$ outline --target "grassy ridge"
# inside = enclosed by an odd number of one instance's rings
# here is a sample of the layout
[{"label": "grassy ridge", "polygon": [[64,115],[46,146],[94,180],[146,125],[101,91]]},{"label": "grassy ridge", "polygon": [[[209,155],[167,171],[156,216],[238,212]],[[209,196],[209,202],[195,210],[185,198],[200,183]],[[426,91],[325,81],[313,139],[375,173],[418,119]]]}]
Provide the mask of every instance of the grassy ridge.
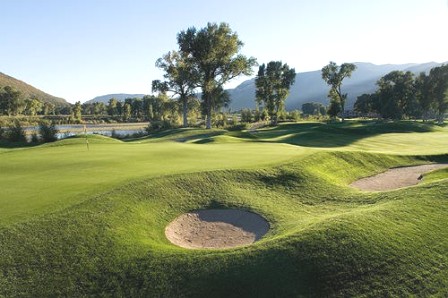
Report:
[{"label": "grassy ridge", "polygon": [[[68,182],[46,190],[43,177],[40,184],[28,182],[39,189],[36,208],[42,207],[42,213],[29,209],[5,220],[0,228],[0,296],[79,296],[90,295],[198,297],[263,296],[411,296],[448,296],[448,190],[446,169],[427,174],[421,185],[388,192],[360,192],[347,186],[352,181],[396,166],[448,160],[446,155],[431,155],[439,152],[438,135],[446,133],[443,127],[425,132],[403,132],[416,146],[407,145],[405,153],[399,148],[392,154],[360,151],[350,145],[333,146],[339,150],[303,147],[289,144],[268,135],[278,133],[270,128],[255,134],[255,140],[245,134],[213,132],[214,136],[182,130],[172,134],[128,143],[97,137],[91,139],[91,151],[78,153],[85,145],[80,139],[69,139],[52,145],[0,153],[1,164],[10,174],[3,177],[13,184],[28,176],[23,160],[35,165],[34,175],[58,176],[58,181]],[[187,250],[171,245],[164,235],[165,226],[178,215],[191,210],[210,207],[241,208],[261,213],[270,223],[271,229],[264,239],[251,246],[227,250]],[[73,185],[66,173],[69,167],[86,175],[74,180],[91,190],[71,198],[65,189]],[[342,138],[352,138],[350,130],[358,124],[343,128],[334,126]],[[16,212],[19,205],[1,195],[0,199],[10,204],[5,215]],[[303,127],[285,125],[283,135],[295,133]],[[417,139],[424,139],[428,146],[422,151]],[[384,144],[368,144],[377,152]],[[38,204],[48,196],[48,208]],[[243,142],[226,143],[228,138]],[[382,131],[374,136],[387,138]],[[202,145],[197,144],[198,140],[208,140]],[[397,138],[393,137],[389,141],[392,145]],[[158,137],[167,137],[162,143]]]},{"label": "grassy ridge", "polygon": [[10,86],[17,90],[21,92],[24,97],[26,98],[34,96],[38,98],[44,102],[49,102],[54,104],[59,107],[69,106],[69,103],[64,99],[53,96],[46,93],[34,87],[12,77],[7,75],[0,72],[0,89],[6,86]]}]

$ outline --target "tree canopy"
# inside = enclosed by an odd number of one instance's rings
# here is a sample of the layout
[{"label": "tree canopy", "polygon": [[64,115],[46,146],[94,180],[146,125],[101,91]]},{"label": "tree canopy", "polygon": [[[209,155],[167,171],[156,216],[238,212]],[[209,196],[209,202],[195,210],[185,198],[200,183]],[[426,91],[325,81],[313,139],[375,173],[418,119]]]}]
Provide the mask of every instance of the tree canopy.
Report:
[{"label": "tree canopy", "polygon": [[270,61],[267,65],[263,64],[259,66],[258,74],[255,80],[256,90],[256,99],[258,103],[263,103],[268,112],[274,125],[276,124],[278,119],[278,113],[284,111],[284,103],[289,94],[290,87],[294,84],[296,75],[294,67],[291,69],[287,64],[280,61]]},{"label": "tree canopy", "polygon": [[322,79],[331,87],[328,96],[330,99],[330,103],[329,112],[330,116],[336,116],[340,111],[342,114],[342,120],[344,120],[344,114],[345,104],[347,97],[347,93],[342,93],[342,83],[345,78],[350,78],[352,74],[356,69],[356,65],[349,63],[345,63],[339,66],[334,62],[331,61],[329,64],[322,68]]},{"label": "tree canopy", "polygon": [[187,117],[188,113],[188,102],[189,98],[194,96],[196,87],[198,83],[198,78],[194,67],[190,67],[188,58],[184,53],[183,57],[178,51],[171,51],[166,54],[156,62],[156,66],[164,71],[164,75],[165,81],[155,80],[152,83],[152,88],[153,92],[157,91],[162,92],[172,92],[174,96],[179,96],[179,99],[182,104],[183,118],[183,126],[188,127],[188,121]]},{"label": "tree canopy", "polygon": [[250,75],[252,72],[252,67],[256,65],[256,59],[243,56],[239,52],[243,44],[239,39],[237,33],[232,31],[228,24],[224,23],[208,23],[206,27],[199,30],[193,27],[179,33],[177,39],[181,55],[188,58],[188,64],[195,76],[197,86],[201,88],[202,92],[202,100],[205,108],[206,124],[206,128],[211,128],[211,120],[213,108],[214,94],[230,80],[241,75]]}]

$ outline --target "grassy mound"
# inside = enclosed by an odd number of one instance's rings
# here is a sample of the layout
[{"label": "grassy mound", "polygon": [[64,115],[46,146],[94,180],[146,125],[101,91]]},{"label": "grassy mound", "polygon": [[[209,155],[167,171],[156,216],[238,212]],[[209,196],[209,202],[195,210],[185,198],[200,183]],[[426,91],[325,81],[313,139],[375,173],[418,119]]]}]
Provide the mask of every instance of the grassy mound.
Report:
[{"label": "grassy mound", "polygon": [[[0,231],[0,243],[2,275],[0,281],[1,294],[8,296],[15,294],[39,296],[52,294],[75,296],[114,293],[118,295],[218,296],[235,295],[289,296],[294,295],[350,295],[373,294],[377,295],[444,294],[443,289],[447,289],[448,233],[446,229],[448,206],[448,188],[442,180],[403,190],[377,194],[363,194],[347,187],[347,183],[366,174],[402,164],[422,162],[416,158],[358,153],[317,153],[279,166],[250,170],[226,170],[144,179],[113,190],[62,211],[25,223],[12,225]],[[266,237],[252,246],[238,249],[218,251],[189,251],[170,244],[164,235],[164,227],[178,215],[191,210],[216,207],[248,209],[261,214],[269,220],[272,228]]]},{"label": "grassy mound", "polygon": [[[427,174],[421,185],[393,191],[375,193],[361,192],[347,186],[353,181],[401,165],[419,164],[430,161],[448,161],[447,155],[429,155],[439,152],[436,136],[445,133],[444,129],[425,132],[405,132],[412,139],[420,135],[429,142],[425,151],[407,144],[405,155],[361,151],[349,145],[337,150],[303,147],[275,141],[262,133],[272,133],[268,130],[257,133],[255,141],[243,134],[200,136],[203,132],[187,132],[193,142],[178,142],[175,131],[165,142],[149,140],[126,143],[105,138],[91,137],[90,152],[86,150],[82,139],[67,140],[50,145],[1,152],[0,184],[15,200],[1,195],[0,260],[0,296],[162,296],[175,297],[284,296],[448,296],[448,184],[448,169]],[[251,246],[227,250],[187,250],[171,244],[164,235],[166,225],[181,214],[194,210],[208,208],[235,208],[256,212],[268,220],[271,228],[266,236]],[[245,142],[220,142],[225,137],[240,138]],[[194,143],[200,138],[216,140],[205,144]],[[295,132],[292,126],[280,126],[289,133]],[[48,186],[52,176],[58,184]],[[379,152],[381,145],[370,144]],[[381,132],[374,137],[388,137]],[[341,129],[342,136],[351,134]]]}]

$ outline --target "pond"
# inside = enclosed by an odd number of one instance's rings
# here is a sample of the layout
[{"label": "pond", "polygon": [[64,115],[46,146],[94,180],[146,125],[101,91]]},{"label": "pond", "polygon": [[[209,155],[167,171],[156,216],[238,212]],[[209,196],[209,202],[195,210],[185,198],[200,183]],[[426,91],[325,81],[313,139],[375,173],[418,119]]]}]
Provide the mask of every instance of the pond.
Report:
[{"label": "pond", "polygon": [[[113,134],[117,136],[122,136],[131,135],[136,133],[140,133],[144,132],[146,127],[148,126],[148,122],[144,122],[142,123],[129,123],[107,124],[86,124],[85,126],[82,124],[74,124],[56,125],[56,129],[58,130],[57,138],[61,139],[76,135],[81,135],[85,133],[90,134],[98,134],[106,136],[112,136]],[[24,128],[26,134],[29,139],[33,133],[38,133],[39,127],[37,126],[30,126]]]}]

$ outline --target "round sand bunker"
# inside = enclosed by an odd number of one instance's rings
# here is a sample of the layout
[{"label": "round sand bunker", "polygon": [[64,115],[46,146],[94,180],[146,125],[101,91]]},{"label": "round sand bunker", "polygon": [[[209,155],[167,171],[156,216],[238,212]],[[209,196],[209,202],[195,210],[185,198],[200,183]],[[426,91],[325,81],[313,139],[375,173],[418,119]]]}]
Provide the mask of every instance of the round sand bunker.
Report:
[{"label": "round sand bunker", "polygon": [[193,249],[205,248],[214,249],[229,248],[248,245],[262,238],[269,231],[269,224],[264,218],[257,214],[247,211],[232,209],[209,209],[207,210],[200,210],[184,214],[178,217],[167,226],[165,230],[165,234],[169,241],[178,246]]}]

